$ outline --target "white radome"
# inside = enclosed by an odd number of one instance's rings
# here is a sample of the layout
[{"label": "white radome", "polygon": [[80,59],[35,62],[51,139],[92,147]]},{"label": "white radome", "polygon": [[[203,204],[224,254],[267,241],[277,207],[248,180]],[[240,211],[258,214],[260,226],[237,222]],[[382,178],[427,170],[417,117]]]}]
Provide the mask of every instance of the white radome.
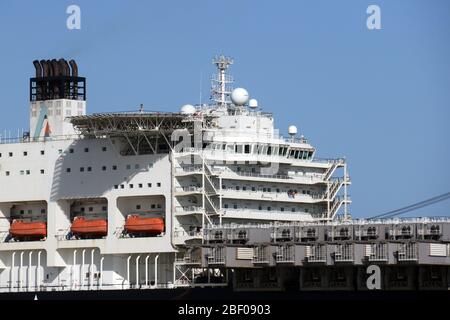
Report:
[{"label": "white radome", "polygon": [[191,114],[195,113],[196,109],[193,105],[188,104],[181,106],[180,112],[183,114]]},{"label": "white radome", "polygon": [[243,88],[237,88],[233,90],[231,94],[231,99],[234,104],[240,106],[246,104],[249,99],[249,94],[247,90]]},{"label": "white radome", "polygon": [[252,108],[257,108],[258,106],[258,101],[255,99],[250,99],[249,102],[249,107]]},{"label": "white radome", "polygon": [[292,125],[288,127],[288,133],[291,135],[296,135],[298,131],[296,126]]}]

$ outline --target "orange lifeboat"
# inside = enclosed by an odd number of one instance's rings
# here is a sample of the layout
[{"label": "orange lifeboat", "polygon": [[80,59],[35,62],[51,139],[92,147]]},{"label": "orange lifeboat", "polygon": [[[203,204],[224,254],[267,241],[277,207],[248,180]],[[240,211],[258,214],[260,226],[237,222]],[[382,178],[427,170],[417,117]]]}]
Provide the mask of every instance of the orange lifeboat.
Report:
[{"label": "orange lifeboat", "polygon": [[75,217],[73,222],[71,226],[71,232],[76,235],[85,236],[98,237],[102,237],[107,235],[108,224],[106,219],[85,219],[85,217]]},{"label": "orange lifeboat", "polygon": [[124,228],[126,232],[131,233],[138,233],[152,235],[156,235],[161,234],[164,230],[165,226],[163,218],[159,217],[142,217],[138,215],[128,215]]},{"label": "orange lifeboat", "polygon": [[9,232],[12,237],[19,238],[34,238],[39,239],[43,238],[47,236],[47,227],[46,222],[27,222],[20,220],[13,220],[12,224],[11,224]]}]

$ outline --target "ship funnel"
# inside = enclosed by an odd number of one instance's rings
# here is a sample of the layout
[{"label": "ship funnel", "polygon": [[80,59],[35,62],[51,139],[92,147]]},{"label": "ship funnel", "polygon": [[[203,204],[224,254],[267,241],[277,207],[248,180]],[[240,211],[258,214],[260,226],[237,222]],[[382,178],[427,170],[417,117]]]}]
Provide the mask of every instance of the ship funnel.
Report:
[{"label": "ship funnel", "polygon": [[33,63],[34,67],[35,65],[36,73],[36,78],[38,78],[42,77],[42,67],[39,61],[40,60],[34,60]]},{"label": "ship funnel", "polygon": [[41,60],[40,63],[42,67],[42,77],[48,77],[49,75],[49,67],[46,60]]},{"label": "ship funnel", "polygon": [[78,67],[76,61],[72,59],[72,60],[69,61],[70,66],[72,70],[72,72],[71,76],[76,77],[78,77]]},{"label": "ship funnel", "polygon": [[65,59],[61,58],[59,61],[59,62],[61,73],[64,76],[70,76],[70,67],[68,63]]}]

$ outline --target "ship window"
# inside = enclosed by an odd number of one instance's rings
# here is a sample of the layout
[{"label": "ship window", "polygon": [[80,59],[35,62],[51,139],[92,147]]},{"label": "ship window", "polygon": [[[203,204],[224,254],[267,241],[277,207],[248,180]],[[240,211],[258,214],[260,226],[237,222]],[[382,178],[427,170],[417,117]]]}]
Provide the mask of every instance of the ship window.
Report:
[{"label": "ship window", "polygon": [[127,164],[129,165],[126,165],[126,169],[129,170],[131,169],[131,165]]},{"label": "ship window", "polygon": [[84,167],[80,167],[80,172],[84,172]]},{"label": "ship window", "polygon": [[136,209],[139,210],[141,209],[141,205],[136,205]]},{"label": "ship window", "polygon": [[67,168],[66,171],[68,173],[72,172],[71,171],[71,168]]},{"label": "ship window", "polygon": [[295,151],[296,150],[290,150],[289,157],[292,158],[294,157]]},{"label": "ship window", "polygon": [[241,187],[237,186],[235,187],[238,192],[240,189],[240,188]]},{"label": "ship window", "polygon": [[135,169],[139,169],[140,167],[140,165],[139,164],[135,164]]},{"label": "ship window", "polygon": [[280,210],[282,212],[284,212],[284,207],[281,207]]},{"label": "ship window", "polygon": [[131,189],[135,187],[134,186],[133,184],[129,184],[129,188]]},{"label": "ship window", "polygon": [[228,208],[228,204],[224,204],[224,208]]},{"label": "ship window", "polygon": [[153,184],[149,183],[146,185],[150,188],[153,186],[151,185]]},{"label": "ship window", "polygon": [[10,175],[10,171],[6,171],[6,176],[9,176]]},{"label": "ship window", "polygon": [[155,209],[155,204],[152,204],[151,207],[151,209]]},{"label": "ship window", "polygon": [[92,167],[88,167],[87,170],[89,172],[93,171],[92,170]]},{"label": "ship window", "polygon": [[250,145],[245,145],[244,152],[247,154],[251,153],[250,152]]},{"label": "ship window", "polygon": [[262,206],[260,206],[259,205],[258,210],[262,210]]},{"label": "ship window", "polygon": [[28,214],[32,214],[32,210],[30,208],[27,212]]},{"label": "ship window", "polygon": [[24,214],[24,210],[20,210],[20,214]]},{"label": "ship window", "polygon": [[291,212],[295,212],[296,211],[294,207],[293,209],[292,207]]},{"label": "ship window", "polygon": [[93,207],[89,207],[88,210],[89,212],[93,212]]},{"label": "ship window", "polygon": [[267,148],[267,154],[270,155],[272,154],[272,148],[273,147],[269,146]]},{"label": "ship window", "polygon": [[45,209],[41,209],[41,214],[45,214],[46,212],[46,210]]},{"label": "ship window", "polygon": [[27,151],[24,151],[23,154],[23,156],[27,156]]},{"label": "ship window", "polygon": [[46,151],[42,150],[40,151],[41,155],[44,155],[46,153],[44,152]]},{"label": "ship window", "polygon": [[239,144],[240,145],[236,145],[236,150],[235,148],[236,152],[237,153],[242,153],[243,151],[243,145]]},{"label": "ship window", "polygon": [[299,155],[299,150],[296,150],[295,153],[294,158],[297,159],[298,159]]},{"label": "ship window", "polygon": [[102,147],[102,151],[105,152],[107,151],[107,148],[106,147]]},{"label": "ship window", "polygon": [[83,207],[81,207],[80,210],[81,212],[85,212],[85,208]]},{"label": "ship window", "polygon": [[0,153],[0,159],[2,157],[2,153]]},{"label": "ship window", "polygon": [[74,153],[74,149],[70,148],[69,151],[69,153]]},{"label": "ship window", "polygon": [[20,175],[24,175],[24,170],[21,170],[20,173]]},{"label": "ship window", "polygon": [[143,184],[141,183],[139,184],[138,185],[139,188],[143,188]]},{"label": "ship window", "polygon": [[114,185],[114,188],[117,189],[118,189],[118,185]]},{"label": "ship window", "polygon": [[235,209],[237,209],[237,204],[234,204],[233,207]]},{"label": "ship window", "polygon": [[251,189],[252,191],[256,191],[256,187],[252,187]]},{"label": "ship window", "polygon": [[106,166],[102,166],[102,171],[106,171],[107,169],[107,167]]},{"label": "ship window", "polygon": [[9,157],[13,157],[13,153],[11,152],[9,152]]},{"label": "ship window", "polygon": [[26,175],[30,175],[30,170],[26,170]]},{"label": "ship window", "polygon": [[124,185],[122,184],[120,185],[121,189],[124,189]]},{"label": "ship window", "polygon": [[271,211],[271,207],[267,207],[267,211]]},{"label": "ship window", "polygon": [[271,188],[267,188],[267,192],[271,192]]},{"label": "ship window", "polygon": [[89,148],[84,148],[84,152],[89,152]]},{"label": "ship window", "polygon": [[159,181],[157,184],[157,187],[161,187],[161,183]]},{"label": "ship window", "polygon": [[245,187],[244,185],[242,188],[243,191],[246,191],[247,189],[246,185]]},{"label": "ship window", "polygon": [[112,170],[117,170],[117,166],[115,165],[113,165],[112,168]]},{"label": "ship window", "polygon": [[157,206],[156,204],[157,208],[161,209],[162,208],[161,204],[157,204]]},{"label": "ship window", "polygon": [[44,172],[44,169],[41,169],[40,172],[42,174],[44,174],[45,170]]},{"label": "ship window", "polygon": [[313,154],[312,150],[311,152],[310,150],[308,153],[308,159],[311,159]]}]

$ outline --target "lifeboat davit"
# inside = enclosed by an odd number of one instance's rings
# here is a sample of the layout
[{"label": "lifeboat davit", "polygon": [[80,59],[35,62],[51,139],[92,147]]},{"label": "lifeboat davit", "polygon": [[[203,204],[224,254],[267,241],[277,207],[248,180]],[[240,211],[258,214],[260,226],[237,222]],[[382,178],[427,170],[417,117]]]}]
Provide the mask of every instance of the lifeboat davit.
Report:
[{"label": "lifeboat davit", "polygon": [[75,217],[73,222],[71,226],[71,232],[76,235],[85,236],[98,237],[102,237],[107,235],[108,224],[106,219],[85,219],[85,217]]},{"label": "lifeboat davit", "polygon": [[46,222],[27,222],[20,220],[14,220],[11,224],[9,232],[13,238],[34,238],[39,239],[43,238],[47,236],[47,227]]},{"label": "lifeboat davit", "polygon": [[163,218],[159,217],[142,217],[138,215],[128,215],[124,228],[126,232],[131,233],[136,233],[152,235],[156,235],[161,234],[164,230],[165,226]]}]

